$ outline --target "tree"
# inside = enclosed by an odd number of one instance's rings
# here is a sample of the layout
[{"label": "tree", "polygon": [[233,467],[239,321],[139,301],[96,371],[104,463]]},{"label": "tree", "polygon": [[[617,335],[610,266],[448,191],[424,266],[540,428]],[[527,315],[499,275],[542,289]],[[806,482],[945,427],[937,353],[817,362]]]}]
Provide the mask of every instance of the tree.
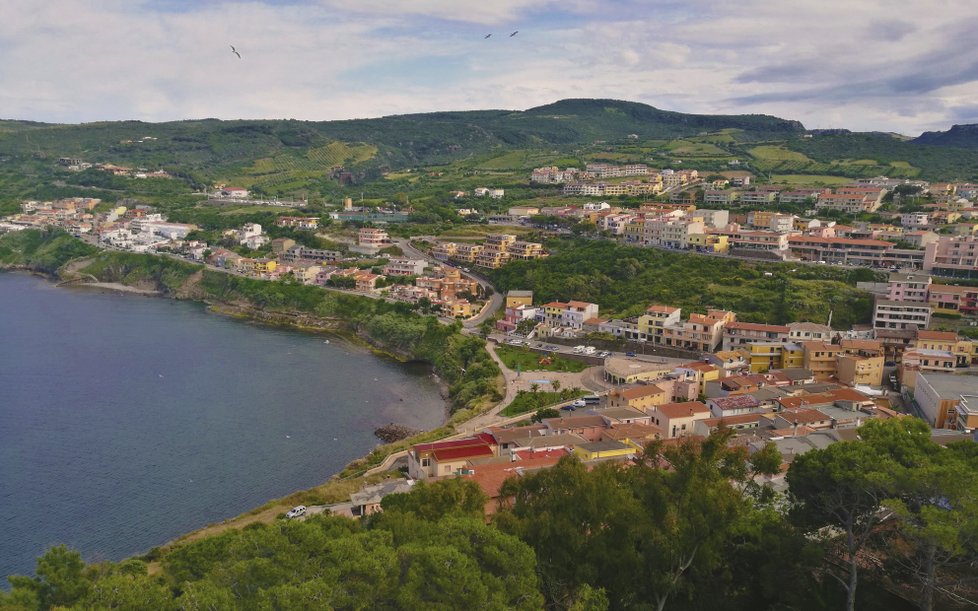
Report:
[{"label": "tree", "polygon": [[868,443],[856,441],[835,443],[824,449],[809,452],[796,458],[786,474],[793,505],[791,515],[796,524],[814,534],[831,537],[832,530],[826,531],[825,526],[842,530],[847,576],[841,577],[829,570],[828,574],[837,579],[846,591],[848,611],[854,611],[858,581],[858,555],[884,517],[880,510],[881,504],[894,490],[897,465],[890,457],[881,453]]},{"label": "tree", "polygon": [[638,465],[627,468],[607,462],[588,470],[576,459],[564,458],[556,467],[504,483],[501,497],[511,499],[495,517],[499,527],[520,537],[536,550],[541,585],[549,606],[566,607],[581,599],[584,586],[603,589],[616,608],[636,607],[648,602],[661,611],[676,595],[692,595],[702,583],[723,592],[718,577],[725,575],[723,553],[743,530],[740,526],[751,514],[751,504],[730,483],[731,479],[742,480],[748,472],[744,452],[727,448],[728,432],[701,442],[687,441],[674,448],[651,445]]},{"label": "tree", "polygon": [[475,516],[482,516],[487,499],[478,484],[468,479],[454,478],[429,484],[423,481],[416,484],[409,493],[388,495],[384,497],[381,503],[384,512],[410,512],[425,520],[436,520],[446,515],[457,514]]},{"label": "tree", "polygon": [[[36,590],[42,609],[57,606],[71,606],[85,596],[92,584],[84,573],[85,565],[79,552],[68,549],[64,544],[50,549],[37,559],[36,577],[30,587]],[[15,588],[19,584],[13,583]],[[26,581],[21,584],[27,585]]]},{"label": "tree", "polygon": [[530,387],[530,391],[535,394],[539,391],[540,385],[537,383],[531,383]]},{"label": "tree", "polygon": [[540,423],[545,419],[552,418],[556,418],[560,416],[560,412],[556,409],[550,408],[542,408],[537,410],[533,417],[532,416],[531,421],[535,423]]},{"label": "tree", "polygon": [[561,386],[561,384],[559,380],[554,380],[551,382],[551,386],[553,390],[553,391],[559,393]]}]

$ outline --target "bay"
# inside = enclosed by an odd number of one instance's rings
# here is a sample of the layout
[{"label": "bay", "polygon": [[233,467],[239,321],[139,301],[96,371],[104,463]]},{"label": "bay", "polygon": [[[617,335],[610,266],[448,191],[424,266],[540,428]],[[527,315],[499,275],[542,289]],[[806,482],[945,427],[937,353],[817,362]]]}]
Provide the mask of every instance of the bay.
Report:
[{"label": "bay", "polygon": [[80,550],[87,561],[118,560],[162,544],[182,534],[241,513],[272,499],[318,484],[378,443],[372,430],[390,421],[421,429],[435,428],[444,420],[446,405],[426,368],[391,362],[339,339],[252,325],[212,314],[199,304],[78,289],[55,288],[50,282],[24,275],[0,273],[0,575],[33,573],[36,556],[59,542]]}]

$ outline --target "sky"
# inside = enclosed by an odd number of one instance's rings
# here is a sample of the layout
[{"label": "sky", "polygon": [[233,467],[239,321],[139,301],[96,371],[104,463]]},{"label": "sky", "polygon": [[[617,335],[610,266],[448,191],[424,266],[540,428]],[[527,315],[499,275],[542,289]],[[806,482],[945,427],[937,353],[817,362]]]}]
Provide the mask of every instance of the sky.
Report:
[{"label": "sky", "polygon": [[70,123],[130,119],[161,121],[201,118],[282,118],[330,120],[445,110],[524,109],[572,97],[611,98],[645,103],[671,111],[719,114],[764,113],[802,121],[806,127],[888,131],[911,135],[960,123],[978,123],[978,14],[971,0],[301,0],[0,0],[0,118]]}]

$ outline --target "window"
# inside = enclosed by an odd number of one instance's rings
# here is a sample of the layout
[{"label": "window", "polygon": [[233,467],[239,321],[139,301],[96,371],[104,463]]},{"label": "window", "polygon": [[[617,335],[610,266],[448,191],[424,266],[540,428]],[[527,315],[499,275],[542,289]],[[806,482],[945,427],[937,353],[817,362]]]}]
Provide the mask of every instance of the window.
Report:
[{"label": "window", "polygon": [[421,459],[421,466],[424,467],[429,467],[431,463],[430,458],[426,457]]}]

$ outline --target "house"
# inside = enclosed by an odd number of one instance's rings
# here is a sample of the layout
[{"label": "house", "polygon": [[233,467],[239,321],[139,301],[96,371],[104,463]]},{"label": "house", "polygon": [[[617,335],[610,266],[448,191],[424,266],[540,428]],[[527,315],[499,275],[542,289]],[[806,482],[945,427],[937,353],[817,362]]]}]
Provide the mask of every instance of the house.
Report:
[{"label": "house", "polygon": [[390,237],[386,231],[376,228],[359,228],[357,241],[358,245],[370,248],[383,248],[391,243]]},{"label": "house", "polygon": [[415,445],[408,452],[408,474],[413,479],[425,479],[436,476],[450,475],[464,468],[470,459],[497,455],[497,446],[494,438],[490,434],[482,433],[476,436],[463,439],[419,444]]},{"label": "house", "polygon": [[319,228],[320,217],[296,217],[284,216],[276,218],[276,225],[280,227],[285,227],[306,230],[315,230]]},{"label": "house", "polygon": [[830,341],[832,336],[832,330],[830,326],[809,322],[795,322],[786,324],[789,329],[789,341]]},{"label": "house", "polygon": [[760,403],[758,399],[749,394],[739,394],[723,397],[717,397],[706,400],[711,413],[714,417],[722,418],[754,413],[761,411]]},{"label": "house", "polygon": [[608,425],[603,417],[591,414],[592,415],[578,415],[544,419],[542,423],[547,427],[547,435],[570,434],[578,435],[588,441],[598,441]]},{"label": "house", "polygon": [[409,493],[412,489],[415,480],[397,479],[363,487],[359,491],[352,494],[350,498],[352,515],[360,517],[382,512],[381,502],[384,497],[391,494]]},{"label": "house", "polygon": [[710,409],[707,405],[699,401],[688,401],[690,402],[671,403],[655,406],[650,412],[652,422],[662,430],[664,437],[669,439],[693,434],[695,421],[708,419],[711,414]]},{"label": "house", "polygon": [[383,267],[383,272],[385,276],[417,276],[422,274],[427,266],[427,262],[422,259],[411,259],[399,258],[397,259],[391,259],[389,263]]},{"label": "house", "polygon": [[630,423],[628,424],[616,424],[605,430],[602,436],[601,440],[613,440],[622,442],[630,445],[637,450],[643,450],[647,444],[661,438],[662,432],[657,426],[647,424]]},{"label": "house", "polygon": [[356,290],[366,292],[375,290],[377,287],[377,282],[384,277],[382,276],[367,272],[359,273],[354,276],[356,284]]},{"label": "house", "polygon": [[792,409],[786,409],[769,417],[772,421],[775,429],[791,429],[801,426],[806,426],[815,430],[833,428],[833,419],[819,410],[811,408],[794,408]]},{"label": "house", "polygon": [[456,300],[446,301],[440,304],[442,313],[453,318],[471,318],[474,314],[474,309],[472,303],[465,299],[454,299]]},{"label": "house", "polygon": [[612,440],[604,440],[585,443],[574,448],[574,453],[584,461],[588,461],[602,459],[625,459],[634,457],[637,452],[636,448],[629,444],[620,441]]},{"label": "house", "polygon": [[665,390],[655,385],[649,384],[629,388],[612,390],[607,397],[607,403],[609,407],[620,408],[625,407],[632,408],[646,412],[653,406],[668,402],[670,398]]},{"label": "house", "polygon": [[723,345],[722,350],[732,350],[736,348],[755,341],[766,342],[783,342],[789,339],[791,329],[787,326],[744,322],[738,322],[727,323],[723,331]]},{"label": "house", "polygon": [[638,424],[651,425],[651,417],[644,411],[631,407],[608,407],[601,409],[595,409],[591,411],[592,414],[597,415],[603,418],[607,426],[611,427],[622,424]]},{"label": "house", "polygon": [[528,306],[532,306],[533,300],[533,291],[527,290],[511,290],[506,293],[505,306],[507,308],[514,308],[520,305]]},{"label": "house", "polygon": [[749,431],[757,429],[761,418],[764,412],[752,413],[708,418],[696,421],[694,428],[694,434],[706,437],[718,430],[722,428],[730,429],[734,431]]}]

